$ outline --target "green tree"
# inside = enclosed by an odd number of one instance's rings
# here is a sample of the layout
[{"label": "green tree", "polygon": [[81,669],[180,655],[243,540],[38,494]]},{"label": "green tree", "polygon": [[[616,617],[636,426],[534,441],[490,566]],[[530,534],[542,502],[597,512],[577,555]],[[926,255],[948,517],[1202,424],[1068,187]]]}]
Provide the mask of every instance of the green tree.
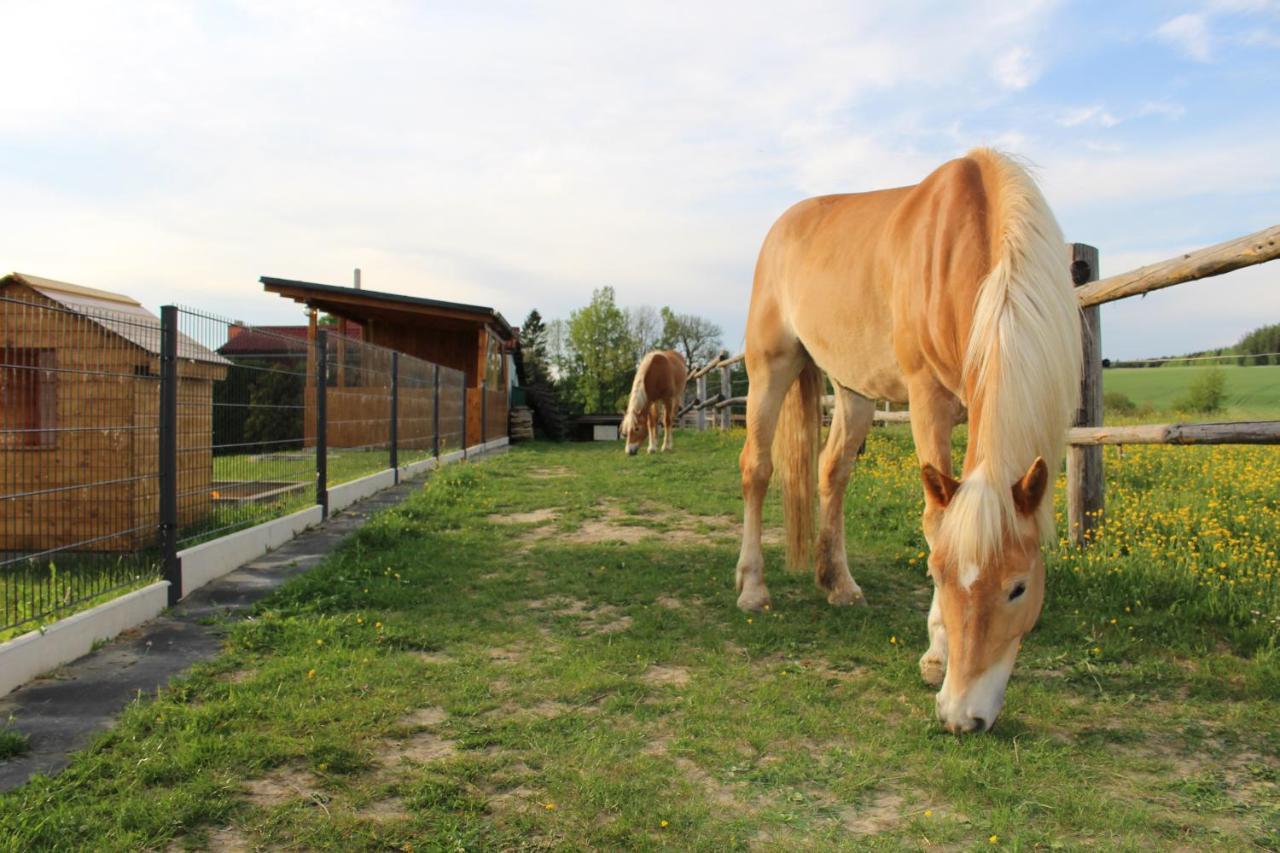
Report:
[{"label": "green tree", "polygon": [[1179,407],[1190,411],[1208,414],[1217,412],[1222,409],[1226,399],[1226,376],[1224,371],[1217,367],[1211,367],[1201,372],[1191,383],[1186,396],[1180,402]]},{"label": "green tree", "polygon": [[1280,352],[1280,323],[1259,327],[1241,338],[1235,348],[1242,356],[1239,363],[1247,365],[1262,365],[1274,363],[1280,363],[1280,356],[1273,355]]},{"label": "green tree", "polygon": [[657,348],[663,348],[663,322],[659,313],[650,306],[644,305],[625,309],[633,362],[638,364],[645,354]]},{"label": "green tree", "polygon": [[707,362],[714,358],[722,347],[721,330],[717,325],[708,319],[697,315],[677,313],[665,306],[660,311],[662,322],[661,344],[664,348],[675,350],[683,355],[690,369]]},{"label": "green tree", "polygon": [[547,380],[550,376],[547,347],[547,329],[538,310],[533,308],[529,313],[520,329],[520,341],[519,350],[522,384],[530,385]]},{"label": "green tree", "polygon": [[618,411],[621,407],[618,400],[625,401],[635,366],[626,315],[617,305],[613,287],[604,287],[594,291],[590,305],[572,312],[568,324],[568,337],[573,357],[572,398],[585,412]]}]

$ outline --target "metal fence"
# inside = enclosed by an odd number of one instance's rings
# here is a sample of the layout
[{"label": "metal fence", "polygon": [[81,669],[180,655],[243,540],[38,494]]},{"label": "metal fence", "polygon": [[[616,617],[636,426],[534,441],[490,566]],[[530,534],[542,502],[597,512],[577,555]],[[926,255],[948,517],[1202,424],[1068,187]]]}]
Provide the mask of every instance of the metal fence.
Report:
[{"label": "metal fence", "polygon": [[62,608],[157,578],[159,568],[155,534],[159,492],[156,472],[159,330],[151,316],[86,306],[68,307],[34,293],[27,299],[0,297],[0,629],[33,621]]},{"label": "metal fence", "polygon": [[141,309],[119,312],[84,303],[64,304],[36,295],[0,298],[0,639],[159,579],[169,579],[171,602],[182,596],[178,551],[317,504],[327,509],[329,488],[376,472],[419,463],[463,447],[465,440],[465,374],[321,328],[312,340],[305,329],[258,328],[191,309],[166,306],[158,318]]}]

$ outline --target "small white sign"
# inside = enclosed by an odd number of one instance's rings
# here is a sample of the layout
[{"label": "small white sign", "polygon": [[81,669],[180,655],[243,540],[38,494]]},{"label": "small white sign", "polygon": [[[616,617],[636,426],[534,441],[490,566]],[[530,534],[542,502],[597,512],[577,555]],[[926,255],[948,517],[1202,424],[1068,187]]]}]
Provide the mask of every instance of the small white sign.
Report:
[{"label": "small white sign", "polygon": [[611,425],[600,425],[598,424],[593,426],[593,440],[598,441],[613,441],[619,439],[619,427]]}]

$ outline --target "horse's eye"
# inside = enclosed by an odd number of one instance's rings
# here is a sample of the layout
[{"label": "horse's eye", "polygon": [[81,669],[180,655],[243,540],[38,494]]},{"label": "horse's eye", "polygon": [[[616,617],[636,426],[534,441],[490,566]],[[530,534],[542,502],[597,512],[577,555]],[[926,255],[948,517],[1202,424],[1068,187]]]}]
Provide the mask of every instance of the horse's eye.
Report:
[{"label": "horse's eye", "polygon": [[1009,600],[1011,601],[1015,600],[1024,594],[1026,587],[1024,583],[1018,582],[1009,594]]}]

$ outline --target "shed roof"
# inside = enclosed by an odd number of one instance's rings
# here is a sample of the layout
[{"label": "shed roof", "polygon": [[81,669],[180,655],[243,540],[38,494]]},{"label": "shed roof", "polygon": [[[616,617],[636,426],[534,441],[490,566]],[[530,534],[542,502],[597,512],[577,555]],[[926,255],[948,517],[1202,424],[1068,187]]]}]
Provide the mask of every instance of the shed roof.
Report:
[{"label": "shed roof", "polygon": [[504,340],[514,340],[515,332],[502,315],[493,308],[413,296],[263,276],[260,280],[266,290],[318,308],[332,314],[353,319],[366,319],[371,316],[395,316],[402,320],[408,314],[476,325],[492,325]]},{"label": "shed roof", "polygon": [[[12,283],[23,284],[45,297],[156,357],[160,355],[160,319],[128,296],[22,273],[14,272],[0,279],[0,287]],[[229,366],[229,361],[186,335],[178,332],[178,356],[183,359]]]}]

